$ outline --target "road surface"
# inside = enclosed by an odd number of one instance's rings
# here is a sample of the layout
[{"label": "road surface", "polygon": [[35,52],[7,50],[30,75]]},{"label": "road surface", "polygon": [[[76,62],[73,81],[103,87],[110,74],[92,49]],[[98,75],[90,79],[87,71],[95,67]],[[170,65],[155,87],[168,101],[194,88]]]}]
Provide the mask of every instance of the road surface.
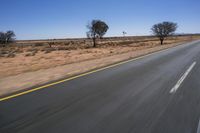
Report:
[{"label": "road surface", "polygon": [[55,85],[30,93],[0,102],[0,133],[200,133],[199,125],[200,113],[200,42],[196,42],[184,44],[143,58],[110,68]]}]

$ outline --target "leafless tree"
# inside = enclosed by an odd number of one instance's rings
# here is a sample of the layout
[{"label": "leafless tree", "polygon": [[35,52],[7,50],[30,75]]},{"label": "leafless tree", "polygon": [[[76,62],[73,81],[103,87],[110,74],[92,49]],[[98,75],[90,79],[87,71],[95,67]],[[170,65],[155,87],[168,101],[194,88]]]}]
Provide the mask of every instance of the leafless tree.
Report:
[{"label": "leafless tree", "polygon": [[162,46],[164,39],[165,41],[165,38],[171,35],[173,35],[177,28],[178,27],[176,23],[170,22],[163,22],[161,23],[160,23],[153,25],[152,29],[151,29],[154,35],[158,37],[160,40]]},{"label": "leafless tree", "polygon": [[87,28],[90,30],[86,33],[88,38],[92,38],[93,42],[93,47],[96,47],[96,38],[102,38],[106,33],[109,28],[107,24],[104,22],[100,20],[93,20],[89,25],[88,23]]}]

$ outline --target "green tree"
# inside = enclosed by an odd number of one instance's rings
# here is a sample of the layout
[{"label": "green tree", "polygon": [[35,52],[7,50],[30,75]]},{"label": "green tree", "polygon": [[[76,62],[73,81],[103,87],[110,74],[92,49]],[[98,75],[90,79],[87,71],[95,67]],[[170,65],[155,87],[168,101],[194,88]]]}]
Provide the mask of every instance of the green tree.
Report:
[{"label": "green tree", "polygon": [[104,22],[100,20],[93,20],[89,25],[88,23],[87,27],[89,30],[87,33],[87,37],[90,38],[92,38],[93,42],[93,47],[96,47],[96,38],[102,38],[106,33],[109,28],[109,26]]}]

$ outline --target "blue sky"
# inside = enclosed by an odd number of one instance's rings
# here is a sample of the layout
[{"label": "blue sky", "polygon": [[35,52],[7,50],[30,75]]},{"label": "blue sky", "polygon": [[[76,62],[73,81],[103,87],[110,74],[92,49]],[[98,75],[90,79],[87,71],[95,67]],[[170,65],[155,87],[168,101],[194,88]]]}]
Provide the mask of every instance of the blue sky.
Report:
[{"label": "blue sky", "polygon": [[1,0],[0,17],[0,31],[14,30],[17,36],[17,39],[35,39],[58,38],[84,37],[86,36],[85,32],[87,31],[86,26],[92,19],[100,19],[104,21],[108,24],[110,28],[106,36],[122,36],[122,31],[126,31],[130,35],[151,35],[150,29],[153,24],[164,21],[172,21],[178,23],[179,26],[178,33],[200,33],[200,0]]}]

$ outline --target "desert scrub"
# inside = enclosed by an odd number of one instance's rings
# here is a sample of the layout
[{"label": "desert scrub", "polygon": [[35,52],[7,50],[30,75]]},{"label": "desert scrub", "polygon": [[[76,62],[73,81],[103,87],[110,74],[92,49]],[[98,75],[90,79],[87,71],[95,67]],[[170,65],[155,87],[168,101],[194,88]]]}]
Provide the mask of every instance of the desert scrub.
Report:
[{"label": "desert scrub", "polygon": [[17,55],[15,53],[11,52],[9,54],[8,53],[6,57],[11,58],[13,58]]},{"label": "desert scrub", "polygon": [[55,48],[59,51],[62,50],[69,50],[69,48],[65,47],[59,47]]},{"label": "desert scrub", "polygon": [[31,53],[26,53],[25,56],[27,57],[31,56],[35,56],[35,52],[29,52]]},{"label": "desert scrub", "polygon": [[44,51],[44,53],[51,53],[52,51],[56,51],[56,49],[51,47],[47,48],[45,48]]}]

